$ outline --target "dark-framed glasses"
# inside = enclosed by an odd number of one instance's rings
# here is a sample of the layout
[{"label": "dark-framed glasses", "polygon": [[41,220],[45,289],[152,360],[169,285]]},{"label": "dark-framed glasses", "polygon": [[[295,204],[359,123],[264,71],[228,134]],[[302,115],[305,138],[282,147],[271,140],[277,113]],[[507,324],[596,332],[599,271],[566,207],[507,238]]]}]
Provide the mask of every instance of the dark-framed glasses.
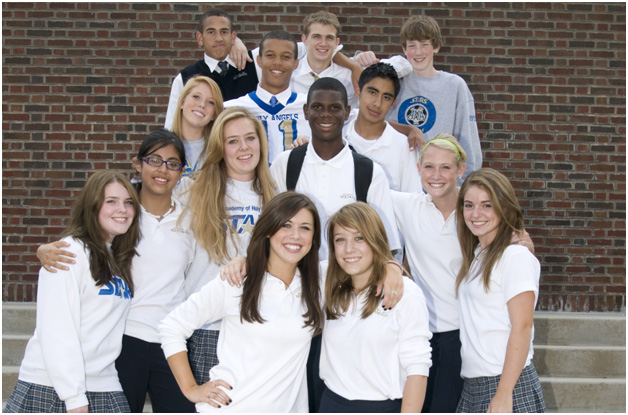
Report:
[{"label": "dark-framed glasses", "polygon": [[142,159],[144,162],[153,167],[160,168],[165,162],[167,170],[179,171],[183,168],[183,164],[179,162],[175,161],[167,161],[160,159],[162,158],[151,156],[153,157],[149,156]]}]

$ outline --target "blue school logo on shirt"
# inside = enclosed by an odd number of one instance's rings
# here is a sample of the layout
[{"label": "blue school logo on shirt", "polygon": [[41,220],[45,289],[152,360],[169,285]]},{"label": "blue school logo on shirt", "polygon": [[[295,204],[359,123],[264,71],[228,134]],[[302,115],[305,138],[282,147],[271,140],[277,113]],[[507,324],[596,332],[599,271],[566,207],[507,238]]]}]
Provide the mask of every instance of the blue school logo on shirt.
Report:
[{"label": "blue school logo on shirt", "polygon": [[434,125],[436,118],[436,109],[428,98],[421,96],[415,96],[415,97],[408,99],[401,104],[398,113],[398,122],[405,124],[416,126],[425,133],[429,131]]},{"label": "blue school logo on shirt", "polygon": [[247,233],[252,233],[253,228],[255,224],[255,219],[253,215],[247,214],[249,215],[231,215],[230,220],[232,221],[232,225],[236,230],[238,234]]},{"label": "blue school logo on shirt", "polygon": [[99,291],[98,295],[114,295],[126,299],[131,299],[131,292],[128,286],[125,281],[115,275],[110,282],[104,285],[104,287]]}]

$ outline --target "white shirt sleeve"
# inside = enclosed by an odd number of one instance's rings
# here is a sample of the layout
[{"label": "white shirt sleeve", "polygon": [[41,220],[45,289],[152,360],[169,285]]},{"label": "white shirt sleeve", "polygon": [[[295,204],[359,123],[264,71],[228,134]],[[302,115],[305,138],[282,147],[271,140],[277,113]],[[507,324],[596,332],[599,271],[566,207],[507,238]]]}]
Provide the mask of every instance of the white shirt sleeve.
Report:
[{"label": "white shirt sleeve", "polygon": [[164,318],[159,325],[159,332],[164,353],[167,358],[174,354],[187,350],[186,339],[190,337],[194,331],[207,324],[222,318],[228,301],[234,294],[235,290],[242,290],[230,286],[219,278],[214,278],[198,292],[190,296],[187,300],[177,307]]},{"label": "white shirt sleeve", "polygon": [[536,258],[527,248],[523,247],[512,246],[507,248],[501,262],[503,263],[502,282],[504,299],[506,303],[516,296],[527,291],[532,291],[535,296],[535,302],[538,297],[538,293],[540,274],[540,266],[539,262]]},{"label": "white shirt sleeve", "polygon": [[68,250],[76,254],[76,264],[69,266],[69,271],[60,271],[54,274],[47,271],[42,267],[39,274],[36,322],[45,368],[56,392],[61,400],[64,401],[68,410],[74,409],[88,404],[86,393],[86,371],[80,338],[81,322],[81,278],[92,278],[89,269],[89,263],[85,252],[71,246]]},{"label": "white shirt sleeve", "polygon": [[392,203],[391,192],[388,180],[381,166],[374,162],[373,175],[367,196],[367,201],[378,213],[386,229],[391,251],[401,249],[401,244],[399,238],[399,234],[395,225],[394,209]]},{"label": "white shirt sleeve", "polygon": [[173,81],[168,105],[164,127],[169,130],[172,130],[172,126],[178,102],[179,97],[184,86],[183,83],[181,74],[179,73]]},{"label": "white shirt sleeve", "polygon": [[429,316],[424,296],[419,288],[410,279],[404,279],[404,297],[408,297],[402,306],[399,310],[399,323],[400,327],[399,336],[399,353],[400,363],[404,370],[407,376],[416,375],[428,376],[431,365],[431,347],[429,341],[433,335],[429,329]]}]

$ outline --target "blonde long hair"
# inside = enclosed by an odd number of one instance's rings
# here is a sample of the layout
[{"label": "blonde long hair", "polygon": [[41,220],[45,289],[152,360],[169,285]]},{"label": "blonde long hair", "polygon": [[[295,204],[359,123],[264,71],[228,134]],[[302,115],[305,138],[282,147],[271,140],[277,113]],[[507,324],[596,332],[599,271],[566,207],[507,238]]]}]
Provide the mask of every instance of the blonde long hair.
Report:
[{"label": "blonde long hair", "polygon": [[[511,235],[513,231],[521,234],[524,230],[524,220],[522,211],[516,197],[513,187],[505,176],[491,168],[483,168],[469,174],[461,186],[456,204],[457,228],[458,236],[463,256],[463,263],[456,280],[456,292],[464,280],[468,278],[472,279],[481,274],[481,276],[485,291],[489,291],[491,273],[494,266],[502,256],[505,250],[511,243]],[[474,252],[479,243],[479,239],[468,228],[464,219],[464,200],[466,192],[473,186],[479,187],[488,193],[494,210],[500,220],[496,236],[492,243],[486,248],[486,252],[482,258],[479,270],[476,275],[468,275],[474,258]]]},{"label": "blonde long hair", "polygon": [[198,243],[206,250],[211,260],[221,264],[231,259],[228,254],[227,247],[227,232],[234,245],[237,237],[237,231],[228,219],[225,201],[228,178],[226,166],[224,159],[224,127],[228,122],[242,118],[249,119],[253,124],[260,141],[260,159],[255,171],[253,188],[262,198],[263,205],[269,202],[275,194],[276,186],[270,174],[268,163],[268,146],[265,130],[261,122],[249,111],[240,107],[233,107],[223,111],[216,120],[207,143],[207,154],[201,169],[192,174],[194,181],[189,191],[189,200],[183,212],[190,213],[190,226]]},{"label": "blonde long hair", "polygon": [[207,150],[207,142],[216,119],[224,111],[223,98],[220,89],[217,83],[208,77],[199,75],[188,80],[180,94],[177,105],[174,117],[171,131],[181,138],[183,140],[185,139],[182,134],[182,107],[185,100],[193,88],[203,83],[207,84],[211,91],[214,98],[214,107],[215,111],[213,119],[204,127],[202,136],[206,140],[198,160],[202,160]]},{"label": "blonde long hair", "polygon": [[383,281],[386,274],[386,262],[393,259],[390,250],[385,228],[377,212],[364,202],[355,202],[341,208],[330,218],[328,226],[329,258],[325,289],[326,302],[325,306],[326,318],[332,320],[339,318],[346,313],[352,300],[355,296],[351,276],[344,271],[336,259],[333,234],[337,226],[358,230],[363,239],[369,246],[373,253],[373,269],[366,286],[367,296],[362,309],[362,319],[366,318],[373,313],[378,306],[381,297],[376,296],[377,286]]}]

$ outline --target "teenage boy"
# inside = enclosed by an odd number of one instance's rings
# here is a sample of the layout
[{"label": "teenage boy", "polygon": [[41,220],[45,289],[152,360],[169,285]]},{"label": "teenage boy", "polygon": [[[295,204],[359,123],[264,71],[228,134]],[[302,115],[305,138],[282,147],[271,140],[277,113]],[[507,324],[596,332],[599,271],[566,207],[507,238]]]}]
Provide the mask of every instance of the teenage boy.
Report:
[{"label": "teenage boy", "polygon": [[311,136],[310,127],[304,115],[303,110],[307,95],[292,92],[290,88],[290,79],[293,72],[298,65],[297,55],[298,51],[297,43],[292,35],[282,30],[276,30],[265,35],[261,42],[256,60],[261,69],[261,81],[255,90],[239,98],[224,103],[225,108],[237,106],[246,108],[261,120],[266,130],[269,147],[269,164],[273,162],[278,155],[285,150],[290,149],[294,140],[301,136]]},{"label": "teenage boy", "polygon": [[395,70],[391,65],[384,63],[378,63],[364,69],[359,80],[359,111],[356,119],[348,124],[346,138],[356,151],[372,159],[381,165],[385,172],[389,181],[391,189],[406,192],[421,192],[421,185],[417,167],[417,152],[410,152],[407,137],[394,129],[385,119],[395,102],[400,89],[400,82]]},{"label": "teenage boy", "polygon": [[471,172],[480,168],[482,164],[482,156],[474,106],[474,99],[464,80],[457,75],[437,70],[433,66],[434,55],[438,52],[441,46],[441,33],[438,23],[430,16],[420,15],[412,17],[405,22],[401,29],[402,48],[413,69],[413,73],[401,79],[401,90],[396,103],[390,112],[389,117],[398,122],[419,127],[423,132],[427,141],[440,133],[447,133],[457,137],[467,155],[467,168],[462,180]]},{"label": "teenage boy", "polygon": [[[349,59],[343,53],[334,53],[339,50],[340,40],[339,36],[340,24],[335,14],[322,10],[304,17],[303,26],[302,42],[307,48],[307,56],[300,60],[298,68],[293,72],[291,86],[293,91],[301,93],[307,93],[311,85],[318,79],[324,77],[330,77],[339,80],[347,89],[349,106],[357,108],[357,99],[352,80],[352,76],[358,77],[363,68],[357,61]],[[411,70],[406,60],[400,57],[393,57],[382,61],[393,65],[402,76],[409,74]]]},{"label": "teenage boy", "polygon": [[[277,157],[271,167],[271,175],[277,184],[279,192],[294,190],[308,195],[317,206],[321,220],[322,229],[326,229],[328,218],[341,207],[358,200],[360,175],[356,178],[355,158],[346,140],[343,139],[343,126],[350,113],[346,90],[340,81],[331,78],[321,78],[314,83],[310,89],[303,110],[311,128],[312,136],[311,140],[307,145],[301,168],[295,172],[298,176],[294,189],[288,189],[288,165],[290,156],[295,150],[284,152]],[[365,157],[358,155],[372,164],[372,177],[370,183],[364,184],[367,189],[365,201],[377,210],[386,228],[391,251],[400,249],[388,181],[382,168]],[[324,232],[321,239],[320,258],[325,260],[328,255],[326,236]]]},{"label": "teenage boy", "polygon": [[175,78],[173,82],[166,116],[165,127],[171,129],[179,97],[186,81],[196,75],[201,75],[209,77],[215,81],[220,88],[224,101],[236,98],[255,90],[259,81],[251,53],[248,54],[251,61],[246,61],[243,69],[239,71],[238,67],[241,63],[236,64],[229,55],[236,40],[236,34],[233,28],[233,20],[232,16],[220,9],[214,8],[205,12],[199,20],[196,35],[197,44],[204,50],[204,58],[185,68]]}]

